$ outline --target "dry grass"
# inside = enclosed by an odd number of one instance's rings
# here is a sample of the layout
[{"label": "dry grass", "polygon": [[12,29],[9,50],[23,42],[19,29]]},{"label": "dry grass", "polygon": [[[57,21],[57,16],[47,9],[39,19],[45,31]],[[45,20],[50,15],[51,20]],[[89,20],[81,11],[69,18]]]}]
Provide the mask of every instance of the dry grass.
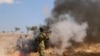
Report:
[{"label": "dry grass", "polygon": [[[81,46],[78,47],[77,48],[75,47],[75,48],[73,47],[73,51],[72,52],[69,52],[69,50],[67,49],[65,50],[65,52],[62,54],[62,56],[100,56],[100,43],[90,43],[89,45],[88,43],[82,44]],[[8,34],[6,33],[4,34],[4,33],[0,33],[0,43],[1,45],[0,45],[0,56],[15,56],[16,55],[16,56],[19,55],[19,53],[15,51],[14,51],[14,47],[12,47],[12,44],[8,44],[9,46],[6,45],[9,42],[10,43],[11,42],[12,43],[13,42],[13,44],[16,42],[17,39],[20,36],[20,34]],[[45,50],[46,53],[46,56],[58,56],[58,54],[55,52],[55,49],[52,48],[49,48],[49,49]],[[40,56],[38,55],[38,52],[36,53],[33,52],[28,54],[28,56]],[[5,48],[5,50],[3,51],[1,50],[1,48]],[[14,42],[13,41],[9,41],[10,40],[12,39],[14,40]],[[5,53],[1,55],[1,53]],[[5,40],[8,40],[8,41],[5,41]],[[7,38],[7,39],[4,38]],[[5,50],[7,50],[5,51]],[[5,47],[6,46],[6,47]]]}]

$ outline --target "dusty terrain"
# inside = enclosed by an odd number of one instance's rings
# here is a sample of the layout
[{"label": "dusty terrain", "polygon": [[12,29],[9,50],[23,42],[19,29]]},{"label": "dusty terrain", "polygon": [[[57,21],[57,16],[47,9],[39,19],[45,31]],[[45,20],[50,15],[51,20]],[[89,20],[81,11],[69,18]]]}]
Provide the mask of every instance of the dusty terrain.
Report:
[{"label": "dusty terrain", "polygon": [[[72,47],[72,49],[65,49],[65,52],[61,55],[64,56],[100,56],[100,43],[86,43],[84,44],[84,43],[79,46],[77,47]],[[14,55],[12,55],[16,53],[16,55],[17,56],[18,52],[16,51],[15,50],[15,45],[16,41],[21,34],[16,34],[8,33],[10,34],[6,33],[0,33],[0,45],[1,43],[0,48],[0,56],[16,56]],[[45,50],[46,54],[46,56],[57,56],[59,55],[55,52],[55,48],[49,48]],[[38,55],[37,51],[36,53],[32,52],[27,55],[29,56],[38,56]],[[21,35],[24,36],[24,35],[25,34]]]}]

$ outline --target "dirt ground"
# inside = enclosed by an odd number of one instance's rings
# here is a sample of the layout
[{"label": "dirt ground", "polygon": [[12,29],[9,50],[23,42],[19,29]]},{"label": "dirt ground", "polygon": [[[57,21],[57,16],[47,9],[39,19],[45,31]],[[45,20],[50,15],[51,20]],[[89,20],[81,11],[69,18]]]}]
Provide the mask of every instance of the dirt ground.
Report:
[{"label": "dirt ground", "polygon": [[[72,47],[71,51],[72,50],[71,52],[69,49],[65,49],[65,50],[61,56],[95,56],[100,56],[100,43],[84,43],[79,46],[77,47]],[[5,33],[7,34],[0,33],[0,45],[1,43],[0,48],[0,56],[19,56],[20,54],[20,52],[19,51],[15,51],[15,49],[14,49],[16,41],[20,35],[21,34],[11,34]],[[49,48],[45,50],[46,56],[59,56],[61,55],[59,55],[56,53],[54,48]],[[32,53],[28,53],[27,56],[39,56],[38,53],[39,52],[30,52]]]}]

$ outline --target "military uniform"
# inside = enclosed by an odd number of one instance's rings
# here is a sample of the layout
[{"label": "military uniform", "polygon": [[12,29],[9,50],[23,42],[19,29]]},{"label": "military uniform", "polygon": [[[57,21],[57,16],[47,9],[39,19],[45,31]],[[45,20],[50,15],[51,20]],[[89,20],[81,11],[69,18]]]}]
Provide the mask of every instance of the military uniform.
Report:
[{"label": "military uniform", "polygon": [[44,41],[49,38],[46,33],[42,32],[41,34],[40,32],[39,41],[39,56],[45,56],[45,52],[44,51],[45,49],[45,45]]}]

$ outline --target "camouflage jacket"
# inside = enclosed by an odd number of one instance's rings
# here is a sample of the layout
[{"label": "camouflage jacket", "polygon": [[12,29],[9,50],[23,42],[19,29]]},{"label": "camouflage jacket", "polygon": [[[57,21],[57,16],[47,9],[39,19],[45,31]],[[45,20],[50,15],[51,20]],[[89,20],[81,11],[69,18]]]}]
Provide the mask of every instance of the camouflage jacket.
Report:
[{"label": "camouflage jacket", "polygon": [[45,47],[45,42],[43,42],[47,39],[49,39],[49,37],[45,34],[47,33],[40,33],[39,38],[39,47]]}]

